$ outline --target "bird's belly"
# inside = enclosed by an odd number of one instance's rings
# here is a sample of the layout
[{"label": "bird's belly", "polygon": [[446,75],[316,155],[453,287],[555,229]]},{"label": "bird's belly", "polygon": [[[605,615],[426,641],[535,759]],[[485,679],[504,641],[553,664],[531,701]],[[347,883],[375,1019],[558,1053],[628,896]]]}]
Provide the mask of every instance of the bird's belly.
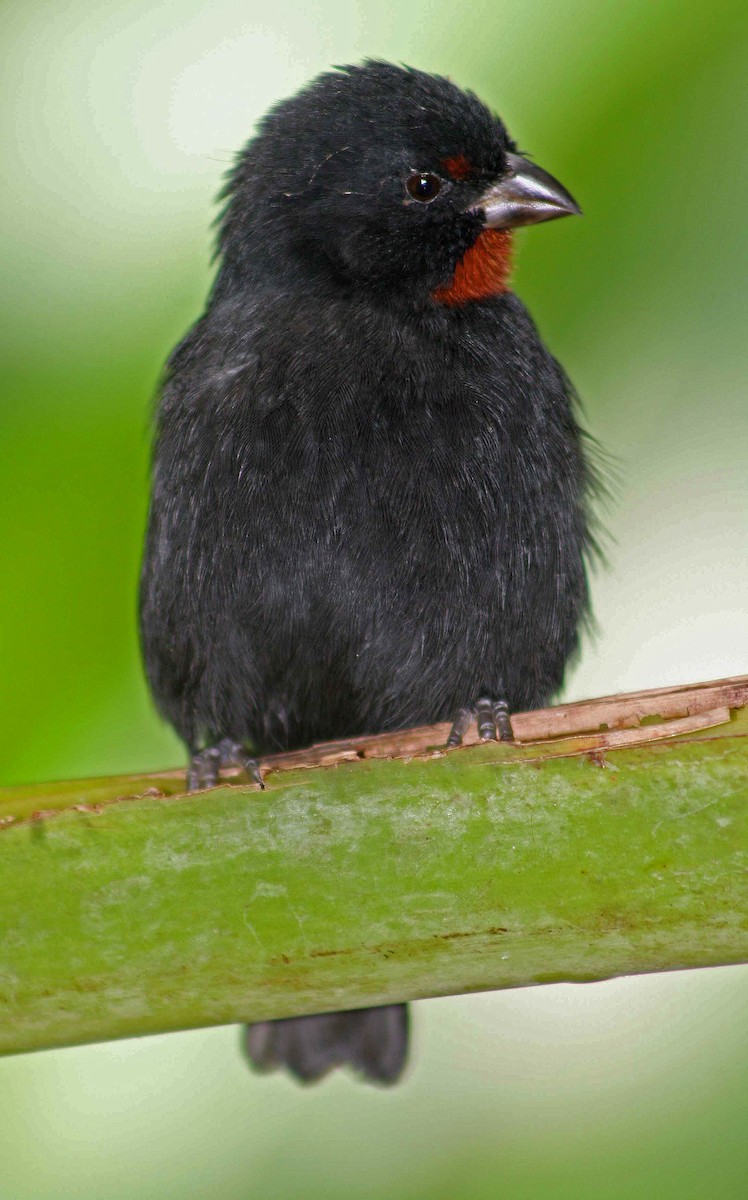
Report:
[{"label": "bird's belly", "polygon": [[[426,511],[403,527],[392,521],[360,521],[327,537],[316,536],[294,547],[294,564],[280,554],[264,597],[280,597],[279,606],[268,600],[248,647],[260,666],[263,709],[256,711],[255,742],[295,745],[317,740],[450,719],[458,709],[484,693],[506,696],[513,707],[542,703],[548,692],[548,672],[559,678],[567,652],[551,646],[542,626],[549,607],[547,594],[556,587],[556,571],[536,572],[529,593],[527,573],[504,550],[501,537],[476,537],[479,524],[474,513],[453,512],[450,521],[439,526],[435,513]],[[546,660],[539,677],[532,658],[539,647]]]}]

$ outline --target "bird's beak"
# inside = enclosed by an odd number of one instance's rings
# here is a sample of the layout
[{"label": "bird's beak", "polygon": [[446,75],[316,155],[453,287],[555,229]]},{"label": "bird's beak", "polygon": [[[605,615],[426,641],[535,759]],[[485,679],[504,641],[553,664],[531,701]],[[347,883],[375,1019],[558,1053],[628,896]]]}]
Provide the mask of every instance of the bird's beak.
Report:
[{"label": "bird's beak", "polygon": [[483,213],[486,226],[493,229],[504,229],[537,223],[569,215],[581,215],[581,209],[562,185],[550,174],[521,156],[509,153],[507,157],[507,172],[504,178],[483,195],[472,208]]}]

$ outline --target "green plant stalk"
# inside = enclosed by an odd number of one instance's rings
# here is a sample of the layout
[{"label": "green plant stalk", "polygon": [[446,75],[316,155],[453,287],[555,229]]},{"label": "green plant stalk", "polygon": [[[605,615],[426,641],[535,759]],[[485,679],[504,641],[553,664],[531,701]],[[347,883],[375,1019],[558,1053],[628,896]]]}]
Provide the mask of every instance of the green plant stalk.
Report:
[{"label": "green plant stalk", "polygon": [[0,790],[0,941],[0,1051],[8,1053],[177,1029],[278,1017],[463,992],[748,961],[748,709],[741,709],[728,725],[689,737],[589,755],[582,738],[529,748],[492,743],[435,757],[364,761],[270,774],[265,792],[240,784],[184,797],[175,774]]}]

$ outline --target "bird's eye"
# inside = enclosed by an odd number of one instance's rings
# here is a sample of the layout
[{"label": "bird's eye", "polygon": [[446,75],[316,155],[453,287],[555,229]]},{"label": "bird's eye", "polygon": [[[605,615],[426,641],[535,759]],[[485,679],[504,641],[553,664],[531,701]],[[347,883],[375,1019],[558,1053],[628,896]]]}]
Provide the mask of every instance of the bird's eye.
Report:
[{"label": "bird's eye", "polygon": [[423,172],[419,172],[410,176],[407,180],[405,186],[410,197],[415,200],[426,203],[430,202],[439,194],[442,184],[441,179],[435,174]]}]

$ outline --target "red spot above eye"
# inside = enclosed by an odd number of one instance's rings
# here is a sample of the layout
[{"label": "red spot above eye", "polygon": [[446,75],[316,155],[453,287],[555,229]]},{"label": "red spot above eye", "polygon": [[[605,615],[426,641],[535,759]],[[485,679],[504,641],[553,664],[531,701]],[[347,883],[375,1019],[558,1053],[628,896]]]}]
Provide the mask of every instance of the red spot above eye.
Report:
[{"label": "red spot above eye", "polygon": [[459,154],[442,160],[442,165],[453,180],[463,180],[469,177],[473,171],[473,167],[467,157],[463,154]]}]

